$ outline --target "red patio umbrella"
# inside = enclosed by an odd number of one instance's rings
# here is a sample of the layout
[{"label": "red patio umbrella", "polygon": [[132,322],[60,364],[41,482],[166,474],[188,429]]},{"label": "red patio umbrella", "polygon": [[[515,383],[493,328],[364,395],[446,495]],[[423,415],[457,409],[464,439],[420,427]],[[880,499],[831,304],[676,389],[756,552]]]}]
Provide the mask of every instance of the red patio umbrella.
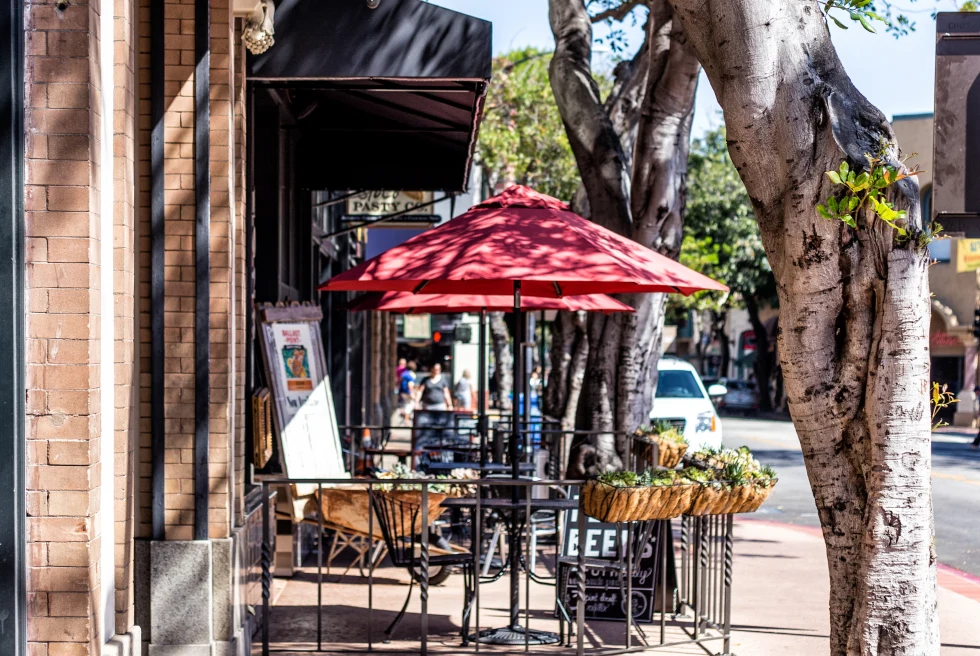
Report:
[{"label": "red patio umbrella", "polygon": [[484,201],[457,218],[418,235],[376,257],[332,278],[321,288],[333,291],[406,291],[419,293],[512,294],[518,281],[522,295],[550,297],[599,293],[678,292],[687,295],[700,290],[727,290],[725,286],[631,240],[576,215],[563,202],[522,186],[512,186],[497,196]]},{"label": "red patio umbrella", "polygon": [[[435,294],[513,294],[513,310],[521,327],[522,296],[547,297],[603,293],[675,292],[687,295],[700,290],[727,291],[727,287],[631,240],[576,215],[563,202],[523,186],[513,186],[446,223],[421,234],[329,280],[321,289],[336,291],[394,291]],[[559,637],[518,625],[520,552],[517,531],[511,531],[510,625],[482,633],[478,641],[518,645],[533,636],[533,644],[557,643]],[[519,423],[515,410],[511,422],[510,455],[513,478],[519,478]],[[514,382],[522,380],[523,357],[514,357]],[[513,487],[512,502],[518,506],[518,487]]]},{"label": "red patio umbrella", "polygon": [[[433,314],[490,311],[512,311],[514,303],[512,295],[480,295],[411,293],[407,292],[366,293],[354,301],[350,307],[354,311],[386,311],[404,314]],[[635,312],[632,307],[605,294],[593,294],[577,296],[566,296],[561,298],[521,297],[521,309],[525,311],[532,310],[557,310],[611,313],[618,312]]]}]

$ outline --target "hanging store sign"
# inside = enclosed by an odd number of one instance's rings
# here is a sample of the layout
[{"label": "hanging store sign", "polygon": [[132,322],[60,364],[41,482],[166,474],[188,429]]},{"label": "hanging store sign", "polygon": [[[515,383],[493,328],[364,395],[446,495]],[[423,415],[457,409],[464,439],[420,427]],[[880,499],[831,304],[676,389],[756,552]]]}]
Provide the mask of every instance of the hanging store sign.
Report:
[{"label": "hanging store sign", "polygon": [[431,315],[404,315],[402,327],[403,327],[402,338],[409,339],[428,340],[432,338]]},{"label": "hanging store sign", "polygon": [[433,191],[366,191],[349,197],[346,201],[346,216],[351,218],[380,217],[398,213],[403,213],[394,220],[400,223],[422,221],[429,223],[438,218],[434,213],[433,198]]},{"label": "hanging store sign", "polygon": [[956,258],[957,272],[963,272],[974,271],[980,268],[980,239],[959,239],[957,242],[957,254]]}]

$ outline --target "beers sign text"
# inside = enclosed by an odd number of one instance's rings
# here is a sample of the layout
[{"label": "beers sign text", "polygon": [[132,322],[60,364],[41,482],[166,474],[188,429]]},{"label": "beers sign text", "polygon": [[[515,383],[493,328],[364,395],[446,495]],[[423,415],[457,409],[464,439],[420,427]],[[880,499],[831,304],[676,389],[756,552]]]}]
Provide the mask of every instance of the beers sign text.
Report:
[{"label": "beers sign text", "polygon": [[435,208],[430,204],[433,199],[433,191],[366,191],[350,197],[346,202],[346,216],[382,216],[405,211],[405,217],[420,216],[432,216]]}]

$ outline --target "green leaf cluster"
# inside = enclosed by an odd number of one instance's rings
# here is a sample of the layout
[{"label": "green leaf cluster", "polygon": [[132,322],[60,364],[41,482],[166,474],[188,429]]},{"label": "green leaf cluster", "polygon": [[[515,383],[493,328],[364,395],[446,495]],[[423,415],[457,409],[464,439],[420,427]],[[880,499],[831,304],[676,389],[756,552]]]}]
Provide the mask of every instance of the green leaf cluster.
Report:
[{"label": "green leaf cluster", "polygon": [[824,14],[840,28],[845,30],[849,27],[836,17],[841,14],[860,24],[867,32],[876,33],[872,20],[888,24],[888,19],[876,13],[872,0],[827,0],[823,4]]},{"label": "green leaf cluster", "polygon": [[911,175],[916,175],[918,171],[904,171],[887,164],[879,157],[867,154],[868,167],[867,171],[853,171],[845,160],[841,162],[838,170],[825,172],[827,176],[834,185],[844,187],[843,193],[829,197],[826,203],[817,205],[817,211],[824,219],[839,220],[854,229],[858,228],[856,217],[861,210],[867,208],[870,213],[889,226],[896,232],[900,241],[907,241],[910,235],[906,221],[907,213],[903,210],[896,210],[893,205],[885,200],[884,192],[887,187],[896,182]]},{"label": "green leaf cluster", "polygon": [[728,152],[725,128],[705,132],[703,137],[692,140],[688,161],[687,200],[680,262],[725,284],[734,292],[730,295],[707,291],[684,299],[669,298],[671,303],[683,303],[685,307],[697,310],[720,310],[727,307],[737,307],[743,298],[751,296],[762,302],[775,303],[775,283],[763,246],[753,206]]},{"label": "green leaf cluster", "polygon": [[551,88],[547,70],[552,53],[531,47],[514,50],[495,58],[477,145],[477,161],[491,189],[499,183],[510,182],[531,186],[537,190],[561,199],[570,200],[579,186],[580,179],[573,154]]}]

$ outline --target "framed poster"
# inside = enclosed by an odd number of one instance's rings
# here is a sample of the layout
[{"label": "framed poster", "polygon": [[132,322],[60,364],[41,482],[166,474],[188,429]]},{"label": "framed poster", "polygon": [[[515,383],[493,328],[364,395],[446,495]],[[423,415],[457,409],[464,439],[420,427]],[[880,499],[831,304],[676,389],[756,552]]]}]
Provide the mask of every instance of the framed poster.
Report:
[{"label": "framed poster", "polygon": [[[317,306],[260,307],[263,364],[274,401],[273,414],[283,471],[289,478],[350,478],[344,466],[338,426],[329,380],[327,376],[319,324],[322,314]],[[297,485],[296,490],[300,496],[312,493],[316,485]]]}]

